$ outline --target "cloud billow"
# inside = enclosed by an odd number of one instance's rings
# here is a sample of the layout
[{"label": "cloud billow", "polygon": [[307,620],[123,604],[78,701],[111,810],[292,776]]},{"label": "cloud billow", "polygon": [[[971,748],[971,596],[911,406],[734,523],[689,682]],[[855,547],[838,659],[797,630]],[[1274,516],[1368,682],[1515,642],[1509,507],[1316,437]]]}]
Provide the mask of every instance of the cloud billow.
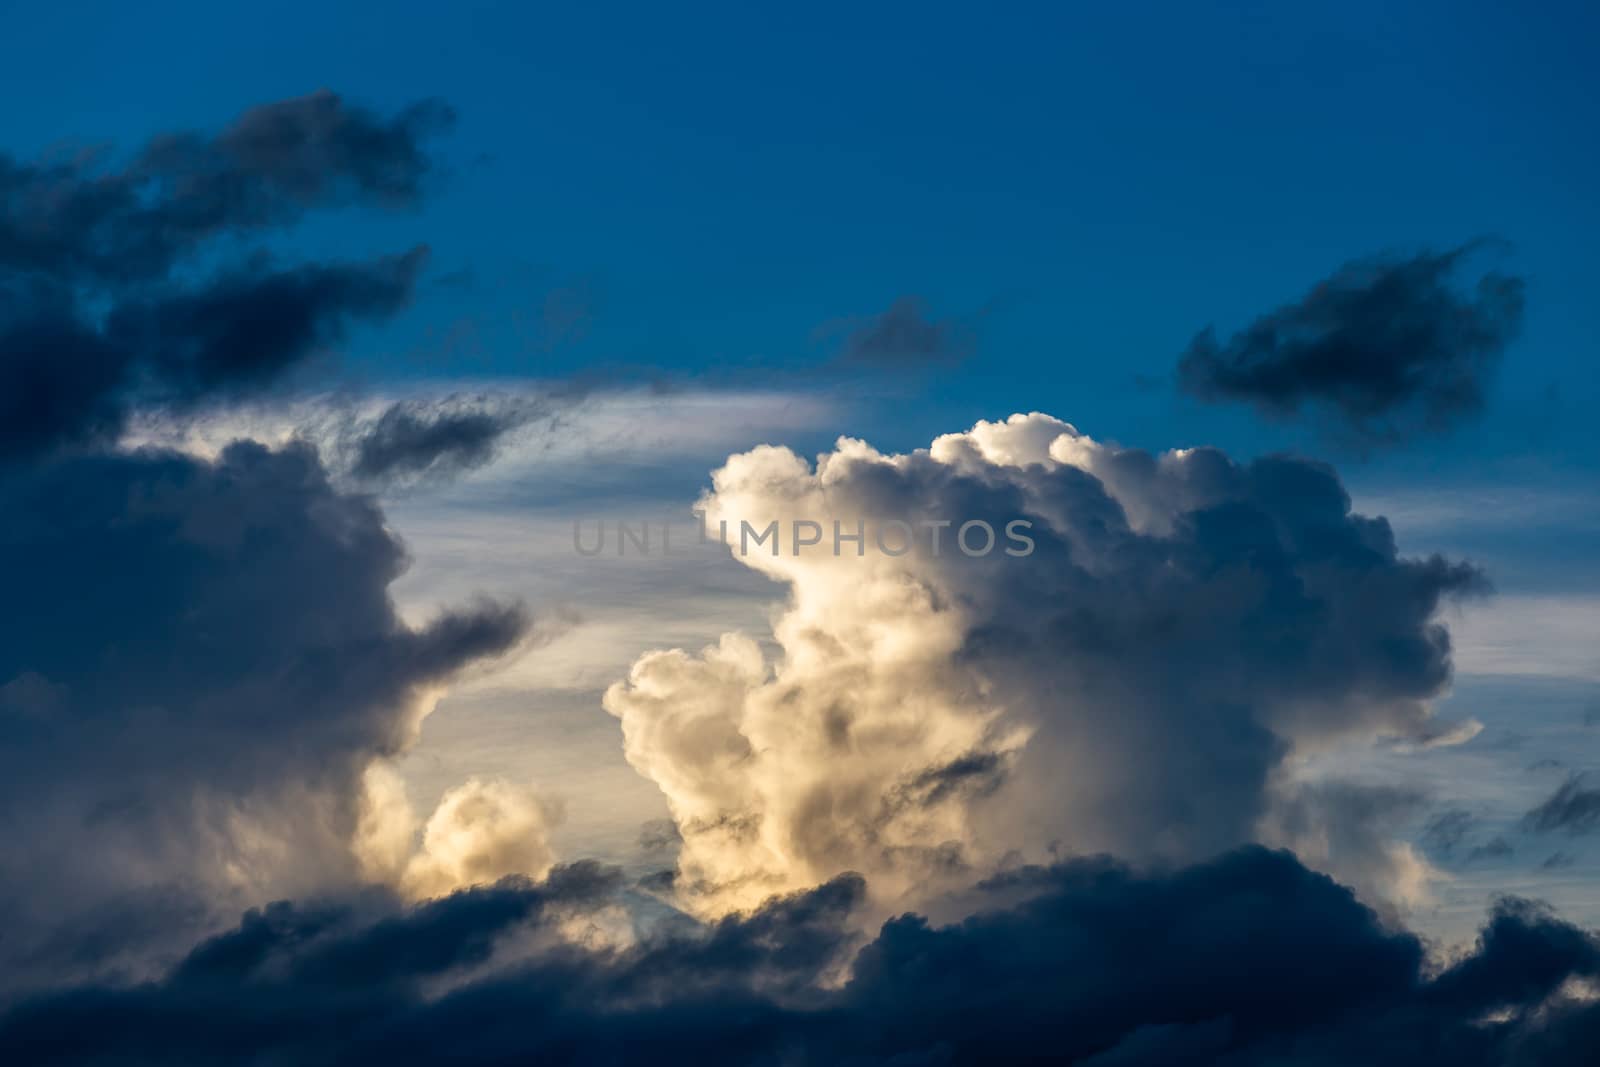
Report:
[{"label": "cloud billow", "polygon": [[1429,704],[1450,679],[1449,636],[1436,614],[1446,600],[1480,590],[1483,576],[1466,563],[1400,557],[1387,522],[1355,514],[1334,472],[1320,464],[1273,456],[1242,465],[1209,448],[1154,454],[1100,444],[1064,422],[1036,413],[937,438],[930,448],[890,456],[849,438],[811,465],[785,448],[762,447],[728,459],[702,503],[708,523],[839,521],[891,516],[909,523],[1030,520],[1037,548],[1023,559],[948,552],[740,555],[738,561],[786,584],[789,596],[773,632],[783,655],[771,664],[753,638],[733,633],[697,655],[674,649],[643,656],[604,701],[621,720],[629,762],[663,788],[684,840],[676,885],[681,902],[712,914],[852,870],[863,872],[889,910],[1018,849],[1027,856],[1049,849],[1192,860],[1280,831],[1297,839],[1327,837],[1317,820],[1347,816],[1362,798],[1302,804],[1286,819],[1286,761],[1351,738],[1434,736]]},{"label": "cloud billow", "polygon": [[406,567],[405,551],[370,498],[333,488],[309,445],[273,450],[241,441],[212,462],[157,452],[72,457],[0,474],[0,507],[15,518],[0,531],[0,579],[9,600],[0,624],[0,809],[10,813],[0,860],[4,905],[26,935],[8,939],[0,966],[8,982],[51,960],[42,938],[169,884],[213,903],[237,893],[296,891],[355,879],[366,770],[408,748],[440,685],[471,663],[506,652],[529,632],[524,608],[486,602],[443,613],[424,628],[407,627],[397,616],[387,589]]},{"label": "cloud billow", "polygon": [[38,1064],[113,1061],[207,1064],[250,1060],[301,1063],[615,1063],[647,1053],[656,1062],[1226,1064],[1290,1067],[1335,1062],[1406,1065],[1418,1063],[1582,1065],[1600,1028],[1600,1006],[1571,988],[1600,974],[1600,946],[1593,937],[1520,900],[1499,903],[1472,951],[1436,969],[1416,936],[1388,928],[1347,889],[1282,853],[1249,847],[1196,866],[1142,872],[1101,856],[1014,870],[977,887],[982,905],[957,924],[904,913],[863,940],[852,923],[867,887],[849,875],[703,926],[668,926],[621,945],[584,945],[559,934],[599,915],[623,887],[617,872],[586,863],[556,869],[544,884],[514,878],[407,909],[372,901],[278,904],[248,914],[237,928],[197,945],[159,981],[137,986],[78,986],[20,1001],[0,1016],[0,1056]]},{"label": "cloud billow", "polygon": [[1522,324],[1525,281],[1517,276],[1487,270],[1470,282],[1469,266],[1485,241],[1442,252],[1425,251],[1409,257],[1379,256],[1346,264],[1297,301],[1272,311],[1223,342],[1210,327],[1196,336],[1177,364],[1182,390],[1205,401],[1245,403],[1277,418],[1307,412],[1368,443],[1391,442],[1419,434],[1446,431],[1483,410],[1491,375]]}]

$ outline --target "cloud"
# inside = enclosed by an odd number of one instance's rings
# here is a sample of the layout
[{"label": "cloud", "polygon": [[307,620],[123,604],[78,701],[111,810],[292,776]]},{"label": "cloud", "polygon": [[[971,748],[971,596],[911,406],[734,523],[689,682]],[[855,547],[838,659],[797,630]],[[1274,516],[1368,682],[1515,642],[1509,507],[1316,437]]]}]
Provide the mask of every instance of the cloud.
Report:
[{"label": "cloud", "polygon": [[213,247],[222,237],[244,238],[295,222],[306,210],[358,202],[409,203],[417,199],[429,164],[420,140],[447,122],[447,108],[426,102],[386,121],[325,92],[252,109],[216,137],[173,133],[156,138],[120,170],[90,158],[23,165],[0,157],[0,461],[23,459],[63,447],[104,444],[119,435],[132,409],[162,406],[184,409],[207,399],[227,399],[274,384],[317,352],[342,341],[349,323],[390,318],[409,303],[427,249],[365,261],[278,267],[259,254],[232,268],[212,273]]},{"label": "cloud", "polygon": [[845,336],[839,358],[846,364],[889,366],[910,366],[957,363],[970,355],[974,340],[966,328],[951,320],[937,321],[929,317],[923,301],[915,296],[904,296],[895,300],[885,311],[854,323]]},{"label": "cloud", "polygon": [[1471,813],[1463,809],[1450,809],[1435,816],[1424,826],[1419,841],[1428,852],[1441,858],[1450,858],[1475,826],[1477,821]]},{"label": "cloud", "polygon": [[1308,409],[1372,444],[1446,430],[1483,410],[1489,378],[1522,324],[1524,280],[1519,277],[1487,270],[1469,287],[1464,282],[1470,259],[1492,242],[1479,241],[1444,252],[1423,251],[1409,257],[1383,255],[1346,264],[1295,303],[1275,309],[1223,343],[1209,327],[1195,337],[1177,365],[1181,388],[1206,401],[1244,402],[1271,416],[1289,416]]},{"label": "cloud", "polygon": [[102,287],[163,278],[179,262],[219,235],[292,225],[308,210],[358,203],[405,207],[417,202],[432,166],[422,144],[453,123],[451,108],[437,100],[421,101],[386,119],[326,90],[249,109],[216,136],[190,132],[159,134],[121,168],[105,166],[102,153],[25,164],[0,156],[0,270]]},{"label": "cloud", "polygon": [[224,399],[271,385],[319,349],[341,340],[350,320],[384,320],[406,305],[426,254],[423,248],[404,255],[360,263],[305,266],[278,271],[252,267],[215,279],[204,288],[132,299],[115,307],[100,324],[89,323],[75,313],[66,297],[44,298],[30,306],[0,310],[0,460],[31,456],[55,446],[110,442],[136,406],[164,406],[179,410],[205,399]]},{"label": "cloud", "polygon": [[[729,458],[702,503],[709,527],[778,524],[782,542],[735,558],[783,584],[788,597],[775,623],[776,662],[751,638],[733,633],[697,655],[674,649],[643,656],[604,699],[621,721],[629,763],[661,787],[683,836],[677,889],[685,905],[713,914],[853,870],[864,873],[886,908],[909,902],[1014,850],[1039,856],[1047,848],[1190,860],[1260,837],[1262,821],[1287,787],[1287,758],[1352,738],[1391,736],[1421,740],[1434,734],[1428,703],[1449,680],[1449,636],[1435,615],[1444,599],[1477,589],[1481,576],[1462,563],[1399,557],[1387,522],[1354,514],[1335,473],[1320,464],[1275,457],[1240,465],[1207,448],[1156,455],[1099,444],[1065,423],[1036,413],[938,438],[930,448],[893,456],[846,438],[812,465],[784,448],[763,447]],[[959,525],[979,519],[1001,533],[1012,520],[1030,521],[1031,554],[969,556],[958,550]],[[794,552],[790,534],[797,519],[853,533],[865,523],[865,544]],[[915,550],[894,556],[875,545],[874,525],[893,517],[918,530]]]},{"label": "cloud", "polygon": [[351,473],[361,481],[383,483],[450,476],[481,467],[492,461],[507,434],[550,412],[548,406],[534,398],[503,396],[472,401],[452,396],[441,402],[401,401],[391,404],[369,424],[353,431],[354,443],[348,446]]},{"label": "cloud", "polygon": [[1525,828],[1538,832],[1564,831],[1570,835],[1576,836],[1589,833],[1600,827],[1600,789],[1585,789],[1582,775],[1571,775],[1552,795],[1525,815],[1523,820]]},{"label": "cloud", "polygon": [[1416,790],[1402,787],[1375,786],[1335,780],[1309,783],[1279,790],[1257,834],[1263,842],[1290,849],[1302,861],[1320,870],[1334,869],[1387,919],[1397,922],[1402,914],[1431,903],[1429,887],[1439,873],[1406,842],[1399,839],[1400,828],[1426,803],[1426,797]]},{"label": "cloud", "polygon": [[554,864],[548,834],[560,813],[529,790],[503,782],[473,778],[447,792],[424,828],[420,852],[410,860],[402,876],[402,886],[414,897],[428,897],[473,885],[493,882],[508,875],[544,876]]},{"label": "cloud", "polygon": [[[0,581],[9,599],[0,632],[0,809],[9,812],[0,853],[0,897],[18,932],[0,953],[8,980],[53,963],[45,949],[54,932],[163,887],[194,896],[196,906],[348,883],[359,876],[354,852],[365,768],[406,751],[441,687],[467,665],[508,651],[530,631],[526,609],[487,600],[444,611],[423,627],[406,626],[396,615],[388,587],[406,569],[407,556],[372,499],[333,488],[309,445],[276,450],[240,441],[210,462],[163,452],[84,455],[0,472],[0,505],[13,519],[0,528]],[[471,868],[475,852],[452,845],[429,852]],[[440,837],[450,838],[447,811]]]},{"label": "cloud", "polygon": [[1494,860],[1508,858],[1514,854],[1514,848],[1504,837],[1496,836],[1483,844],[1475,847],[1469,853],[1467,858],[1469,862],[1484,859]]},{"label": "cloud", "polygon": [[379,900],[276,905],[249,913],[236,929],[199,944],[160,981],[137,986],[81,986],[16,1003],[0,1019],[0,1056],[44,1064],[119,1058],[139,1062],[608,1063],[646,1050],[661,1062],[772,1063],[1062,1063],[1412,1064],[1419,1048],[1454,1063],[1586,1064],[1600,1020],[1600,1005],[1570,990],[1600,974],[1600,948],[1593,936],[1519,900],[1499,903],[1473,949],[1445,967],[1433,967],[1417,937],[1386,927],[1346,889],[1284,854],[1251,847],[1190,868],[1142,872],[1102,857],[1020,869],[984,884],[987,906],[957,924],[939,925],[916,913],[894,917],[863,944],[849,922],[866,895],[861,879],[847,876],[706,925],[669,924],[624,946],[586,947],[558,932],[619,892],[617,874],[586,864],[556,868],[544,884],[512,879],[406,909]]}]

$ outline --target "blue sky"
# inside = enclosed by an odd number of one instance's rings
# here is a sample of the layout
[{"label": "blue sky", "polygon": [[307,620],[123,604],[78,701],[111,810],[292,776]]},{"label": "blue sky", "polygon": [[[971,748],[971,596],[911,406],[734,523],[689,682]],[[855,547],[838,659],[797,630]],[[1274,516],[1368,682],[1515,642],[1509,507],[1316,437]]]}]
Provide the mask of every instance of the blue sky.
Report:
[{"label": "blue sky", "polygon": [[[20,935],[0,942],[0,1050],[114,1040],[161,1062],[520,1056],[624,1048],[639,1025],[717,1063],[899,1054],[917,1062],[1000,1062],[1034,1053],[1294,1062],[1293,1053],[1452,1046],[1489,1063],[1600,1027],[1600,631],[1600,203],[1600,6],[1562,3],[849,5],[0,3],[0,489],[0,746],[0,908]],[[574,524],[673,520],[684,537],[693,506],[732,519],[1029,518],[1040,551],[1016,562],[961,553],[576,553]],[[699,1014],[776,1020],[739,1061]],[[442,100],[456,118],[442,134],[407,117],[417,100]],[[129,996],[127,1033],[75,1019]],[[1528,983],[1518,952],[1546,949],[1548,984]],[[479,1032],[487,1014],[570,1025]],[[269,962],[224,973],[238,936]],[[1560,915],[1494,903],[1507,893],[1546,900]],[[370,940],[406,956],[366,974]],[[1044,944],[1038,973],[1010,964]]]},{"label": "blue sky", "polygon": [[[179,4],[118,12],[66,4],[12,9],[0,55],[0,88],[12,101],[6,145],[19,155],[88,136],[133,145],[156,129],[216,126],[251,102],[327,86],[385,108],[435,94],[459,109],[460,127],[443,149],[452,171],[420,217],[347,214],[296,231],[297,250],[336,252],[428,241],[439,278],[402,323],[357,341],[362,364],[377,378],[460,373],[552,377],[616,366],[692,375],[755,367],[807,367],[826,357],[825,323],[875,313],[906,293],[977,331],[980,358],[927,384],[911,405],[894,396],[871,407],[873,431],[889,446],[909,446],[943,429],[1025,405],[1068,412],[1094,434],[1149,448],[1204,440],[1243,453],[1326,444],[1235,410],[1203,408],[1166,388],[1175,354],[1207,323],[1228,331],[1299,294],[1342,262],[1386,249],[1445,248],[1486,233],[1507,238],[1530,287],[1526,326],[1495,385],[1489,417],[1468,431],[1387,458],[1382,472],[1353,468],[1354,478],[1477,482],[1593,475],[1600,324],[1590,273],[1600,146],[1586,112],[1595,92],[1592,8],[1568,3],[1519,12],[1492,4],[1151,6],[1020,5],[988,18],[954,6],[810,7],[782,13],[729,4],[687,13],[644,5],[461,5],[448,20],[424,5],[288,5],[261,9]],[[550,289],[590,313],[581,338],[540,335],[537,316]]]}]

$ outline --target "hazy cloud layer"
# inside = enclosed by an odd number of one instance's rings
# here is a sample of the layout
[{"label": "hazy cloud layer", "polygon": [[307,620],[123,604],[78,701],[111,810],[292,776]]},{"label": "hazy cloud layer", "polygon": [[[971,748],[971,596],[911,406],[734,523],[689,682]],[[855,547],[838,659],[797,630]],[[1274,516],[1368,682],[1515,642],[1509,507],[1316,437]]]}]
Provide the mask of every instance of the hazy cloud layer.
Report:
[{"label": "hazy cloud layer", "polygon": [[1482,410],[1490,377],[1522,324],[1524,279],[1490,270],[1471,278],[1471,261],[1486,245],[1483,241],[1444,252],[1421,252],[1409,257],[1385,255],[1346,264],[1295,302],[1269,312],[1223,343],[1209,327],[1196,336],[1178,364],[1181,388],[1203,400],[1244,402],[1277,417],[1305,411],[1334,420],[1342,429],[1373,443],[1447,429]]},{"label": "hazy cloud layer", "polygon": [[[621,720],[630,763],[662,787],[684,840],[679,866],[681,899],[712,912],[857,869],[888,899],[914,894],[1017,849],[1196,858],[1261,836],[1289,755],[1350,738],[1436,736],[1427,703],[1449,680],[1449,637],[1435,615],[1444,598],[1477,589],[1481,577],[1462,563],[1399,557],[1387,522],[1351,514],[1348,497],[1328,467],[1276,457],[1242,465],[1206,448],[1155,455],[1101,445],[1059,421],[1036,413],[938,438],[929,449],[893,456],[846,438],[812,466],[786,449],[765,447],[729,458],[702,503],[710,526],[778,523],[783,543],[753,548],[741,562],[786,584],[789,598],[774,627],[782,658],[771,664],[751,638],[733,634],[698,655],[674,650],[644,656],[605,702]],[[1031,521],[1032,554],[968,556],[958,549],[959,525],[981,518],[999,534],[1014,518]],[[893,556],[871,543],[873,521],[895,517],[921,530],[914,551]],[[793,520],[814,520],[825,532],[823,547],[795,554],[789,539]],[[833,522],[849,532],[868,522],[868,548],[831,554]],[[930,546],[935,522],[947,522],[940,553]]]}]

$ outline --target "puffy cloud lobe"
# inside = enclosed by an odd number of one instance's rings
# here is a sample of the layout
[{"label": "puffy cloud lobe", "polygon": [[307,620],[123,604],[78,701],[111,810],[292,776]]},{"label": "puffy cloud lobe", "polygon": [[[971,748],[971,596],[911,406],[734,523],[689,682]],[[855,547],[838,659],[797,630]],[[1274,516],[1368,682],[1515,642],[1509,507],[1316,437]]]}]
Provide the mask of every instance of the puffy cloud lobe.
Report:
[{"label": "puffy cloud lobe", "polygon": [[589,950],[552,936],[520,955],[505,951],[515,933],[594,906],[617,888],[615,876],[588,865],[557,869],[543,886],[512,880],[401,911],[381,907],[279,905],[248,915],[236,930],[200,945],[162,981],[132,988],[78,988],[19,1003],[0,1019],[0,1055],[30,1062],[506,1062],[613,1063],[647,1054],[658,1062],[792,1063],[1066,1063],[1286,1065],[1341,1063],[1582,1064],[1600,1025],[1600,1006],[1570,990],[1600,973],[1600,947],[1593,937],[1521,901],[1498,905],[1473,951],[1435,972],[1416,937],[1388,929],[1346,889],[1281,853],[1251,848],[1194,867],[1142,874],[1102,857],[1018,870],[983,885],[988,905],[962,922],[941,926],[913,913],[894,918],[860,948],[848,922],[865,894],[860,879],[845,877],[702,927],[664,929],[624,948]]},{"label": "puffy cloud lobe", "polygon": [[246,112],[220,134],[172,133],[157,136],[122,169],[105,168],[95,154],[25,165],[0,155],[0,269],[95,285],[118,285],[160,278],[204,242],[223,234],[291,224],[309,209],[364,202],[401,206],[416,203],[432,164],[422,145],[453,122],[453,112],[439,100],[420,101],[388,119],[351,104],[325,89],[308,96],[261,105]]},{"label": "puffy cloud lobe", "polygon": [[402,876],[402,886],[417,898],[437,895],[460,887],[493,882],[510,874],[541,878],[553,865],[553,854],[548,841],[549,830],[560,813],[524,787],[520,789],[503,781],[473,779],[446,792],[424,828],[420,852],[410,860]]},{"label": "puffy cloud lobe", "polygon": [[[276,450],[238,442],[212,463],[162,452],[86,456],[17,469],[0,476],[0,506],[10,518],[0,532],[0,581],[9,597],[0,630],[0,811],[6,812],[0,883],[18,929],[40,936],[154,888],[175,885],[206,900],[341,884],[357,875],[351,843],[358,830],[362,775],[371,763],[405,751],[442,683],[475,660],[502,653],[523,638],[529,623],[523,608],[485,602],[443,614],[421,630],[408,627],[396,616],[387,587],[404,570],[406,555],[371,499],[334,490],[309,445]],[[11,978],[26,971],[14,954],[38,948],[19,936],[7,945]]]},{"label": "puffy cloud lobe", "polygon": [[1418,433],[1444,430],[1482,410],[1489,377],[1522,324],[1524,281],[1518,277],[1488,270],[1469,288],[1459,283],[1470,259],[1485,241],[1442,252],[1422,252],[1408,258],[1381,256],[1346,264],[1299,300],[1263,316],[1223,344],[1209,328],[1197,335],[1178,363],[1181,388],[1205,400],[1245,402],[1271,415],[1288,415],[1308,408],[1333,417],[1345,428],[1370,441],[1392,440]]},{"label": "puffy cloud lobe", "polygon": [[[888,456],[847,438],[812,467],[788,450],[765,447],[729,459],[702,503],[711,526],[809,519],[853,533],[858,522],[892,516],[922,530],[917,550],[898,558],[875,549],[752,550],[740,560],[786,584],[790,596],[773,629],[783,656],[769,665],[753,640],[732,634],[696,657],[677,650],[647,655],[605,699],[622,723],[629,761],[661,786],[684,838],[677,885],[686,904],[711,913],[859,869],[886,901],[925,894],[969,865],[991,863],[1015,849],[1197,858],[1261,836],[1263,819],[1285,786],[1285,756],[1356,736],[1426,737],[1433,727],[1427,703],[1449,680],[1449,637],[1434,615],[1443,598],[1477,588],[1480,576],[1463,564],[1399,558],[1387,522],[1351,514],[1349,498],[1326,466],[1276,457],[1240,465],[1207,448],[1155,455],[1100,445],[1066,424],[1037,413],[942,437],[926,450]],[[954,547],[958,524],[980,518],[998,530],[1015,517],[1032,521],[1033,554],[967,556]],[[943,522],[944,551],[931,552],[929,522]]]}]

